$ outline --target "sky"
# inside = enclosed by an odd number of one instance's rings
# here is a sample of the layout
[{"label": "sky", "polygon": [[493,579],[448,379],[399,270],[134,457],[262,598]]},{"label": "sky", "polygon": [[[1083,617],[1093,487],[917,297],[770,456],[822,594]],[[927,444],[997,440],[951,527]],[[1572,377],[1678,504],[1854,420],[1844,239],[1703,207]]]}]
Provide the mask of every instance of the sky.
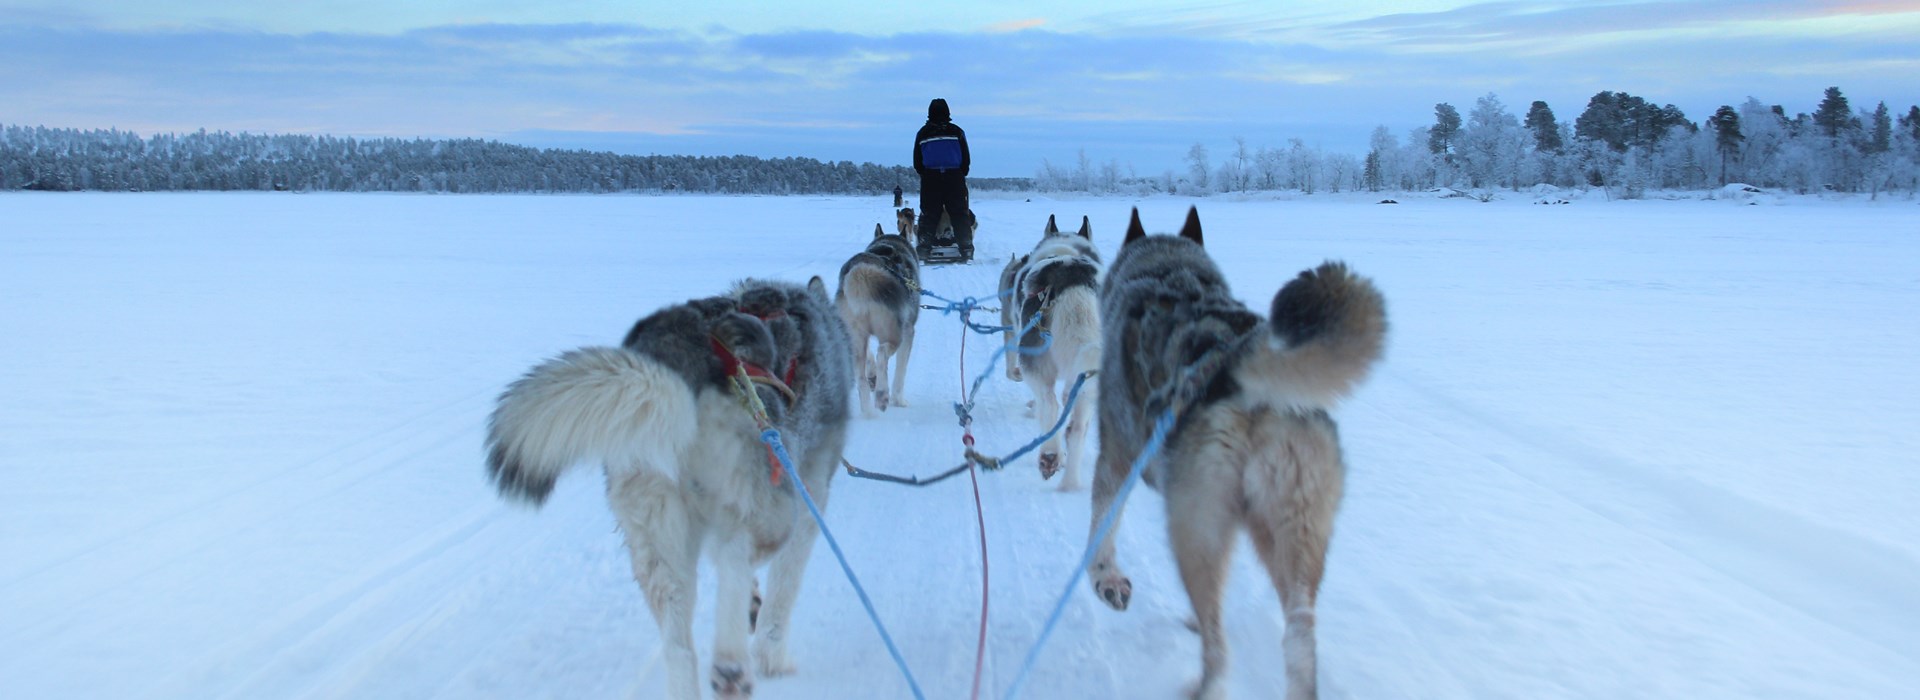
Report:
[{"label": "sky", "polygon": [[1533,100],[1545,100],[1563,122],[1573,120],[1596,91],[1616,90],[1679,106],[1695,121],[1749,97],[1811,113],[1827,86],[1840,86],[1857,108],[1883,101],[1902,113],[1920,94],[1920,0],[1704,0],[1444,2],[1157,2],[1133,0],[1039,4],[998,0],[903,3],[504,1],[0,0],[0,124],[160,132],[206,130],[436,138],[479,137],[533,145],[639,153],[784,156],[906,164],[930,98],[945,97],[972,144],[975,176],[1029,176],[1044,162],[1114,161],[1144,177],[1179,168],[1193,143],[1205,144],[1218,160],[1240,136],[1251,147],[1287,147],[1292,139],[1333,152],[1362,153],[1375,126],[1399,135],[1432,121],[1435,103],[1450,102],[1463,113],[1489,92],[1520,116]]}]

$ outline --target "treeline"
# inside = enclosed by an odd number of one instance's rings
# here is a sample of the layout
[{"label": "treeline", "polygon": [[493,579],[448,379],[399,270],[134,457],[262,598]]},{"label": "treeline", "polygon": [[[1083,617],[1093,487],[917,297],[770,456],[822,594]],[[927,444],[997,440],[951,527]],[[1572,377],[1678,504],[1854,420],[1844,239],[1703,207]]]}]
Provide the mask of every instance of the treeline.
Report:
[{"label": "treeline", "polygon": [[1738,106],[1724,105],[1698,123],[1673,104],[1661,105],[1626,92],[1603,91],[1593,96],[1575,120],[1562,121],[1545,101],[1534,101],[1519,118],[1493,93],[1479,98],[1464,118],[1451,103],[1436,104],[1434,124],[1415,127],[1402,139],[1385,126],[1375,128],[1364,156],[1325,151],[1292,138],[1286,147],[1250,147],[1242,137],[1218,164],[1204,144],[1195,144],[1186,156],[1186,170],[1142,178],[1113,159],[1097,166],[1083,152],[1075,165],[1042,164],[1034,182],[1042,190],[1136,193],[1169,192],[1192,194],[1268,190],[1315,192],[1454,189],[1482,191],[1521,190],[1541,185],[1605,188],[1610,196],[1636,198],[1651,190],[1708,190],[1736,182],[1800,193],[1831,191],[1870,194],[1920,191],[1920,105],[1895,114],[1883,101],[1870,109],[1854,109],[1838,87],[1828,88],[1814,112],[1788,115],[1787,109],[1750,98]]},{"label": "treeline", "polygon": [[[0,190],[97,191],[199,191],[266,190],[362,192],[537,193],[683,192],[777,194],[872,194],[901,187],[917,190],[918,177],[907,167],[798,158],[635,156],[579,150],[538,149],[479,139],[438,140],[254,134],[199,131],[187,134],[158,134],[145,138],[127,131],[8,126],[0,129]],[[974,187],[1024,187],[1025,180],[977,179]]]}]

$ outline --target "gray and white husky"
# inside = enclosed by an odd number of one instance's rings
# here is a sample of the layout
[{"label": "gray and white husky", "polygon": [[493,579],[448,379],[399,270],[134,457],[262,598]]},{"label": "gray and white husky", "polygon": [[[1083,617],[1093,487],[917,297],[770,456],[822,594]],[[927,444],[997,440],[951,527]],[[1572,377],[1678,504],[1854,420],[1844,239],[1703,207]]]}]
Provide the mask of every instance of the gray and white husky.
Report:
[{"label": "gray and white husky", "polygon": [[[1196,698],[1218,696],[1229,658],[1220,614],[1227,567],[1239,530],[1246,530],[1278,593],[1286,621],[1284,645],[1289,699],[1316,698],[1315,605],[1345,472],[1335,423],[1327,411],[1362,382],[1383,351],[1386,325],[1384,300],[1371,282],[1333,261],[1302,272],[1277,292],[1265,319],[1240,304],[1203,248],[1198,212],[1191,210],[1179,236],[1145,235],[1136,210],[1122,247],[1106,278],[1101,295],[1106,340],[1100,380],[1100,449],[1092,491],[1094,530],[1146,443],[1162,406],[1183,395],[1192,400],[1143,478],[1165,496],[1169,537],[1202,641],[1203,673],[1192,693]],[[1127,609],[1132,584],[1115,562],[1115,538],[1108,537],[1087,570],[1096,593],[1114,609]],[[1195,381],[1182,380],[1185,369],[1197,366],[1218,370]],[[1185,384],[1184,394],[1168,390]]]},{"label": "gray and white husky", "polygon": [[[1062,233],[1051,215],[1040,240],[1031,253],[1013,258],[1001,274],[1001,288],[1013,291],[1002,307],[1002,325],[1017,329],[1034,327],[1017,340],[1023,352],[1007,359],[1008,378],[1025,382],[1035,396],[1034,413],[1044,431],[1056,424],[1077,374],[1098,368],[1103,356],[1098,291],[1101,259],[1091,240],[1090,222],[1084,217],[1077,233]],[[1086,383],[1062,433],[1052,437],[1042,446],[1038,460],[1043,479],[1065,470],[1060,489],[1066,492],[1080,488],[1080,468],[1097,391],[1095,383]],[[1005,342],[1013,344],[1015,330],[1004,331]]]},{"label": "gray and white husky", "polygon": [[[918,313],[920,267],[912,245],[904,236],[885,234],[880,225],[876,224],[873,240],[865,249],[851,257],[841,268],[835,304],[850,333],[861,409],[864,416],[873,417],[876,408],[884,412],[890,405],[906,406],[902,390],[912,349]],[[897,351],[898,357],[889,392],[888,364]],[[870,337],[878,343],[871,360],[868,353]]]},{"label": "gray and white husky", "polygon": [[[789,450],[798,474],[823,509],[845,445],[852,374],[848,336],[819,276],[805,285],[759,280],[742,280],[727,294],[669,306],[637,322],[620,347],[583,347],[537,365],[504,391],[489,422],[487,468],[502,497],[540,505],[569,468],[594,461],[604,465],[608,499],[630,550],[633,571],[662,634],[669,698],[689,700],[699,697],[697,660],[691,630],[698,562],[704,549],[715,566],[718,590],[710,683],[719,698],[749,698],[755,675],[778,676],[795,671],[788,649],[791,613],[818,529],[794,491],[793,474],[777,471],[754,419],[733,392],[728,379],[743,367]],[[771,560],[764,611],[755,616],[757,566]]]}]

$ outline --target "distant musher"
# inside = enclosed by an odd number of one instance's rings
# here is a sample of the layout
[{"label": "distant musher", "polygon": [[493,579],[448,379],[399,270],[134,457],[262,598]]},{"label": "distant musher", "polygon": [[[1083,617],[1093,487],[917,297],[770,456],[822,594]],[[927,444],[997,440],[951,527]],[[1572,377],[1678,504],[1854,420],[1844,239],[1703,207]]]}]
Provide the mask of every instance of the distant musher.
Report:
[{"label": "distant musher", "polygon": [[[970,153],[964,131],[952,122],[948,105],[944,99],[936,98],[929,105],[927,122],[916,134],[913,158],[914,168],[921,178],[917,251],[922,259],[927,259],[936,245],[949,246],[957,244],[959,259],[964,262],[972,258],[974,246],[973,236],[974,222],[969,206],[966,179],[970,166]],[[939,228],[943,212],[950,223],[954,239],[942,239]]]}]

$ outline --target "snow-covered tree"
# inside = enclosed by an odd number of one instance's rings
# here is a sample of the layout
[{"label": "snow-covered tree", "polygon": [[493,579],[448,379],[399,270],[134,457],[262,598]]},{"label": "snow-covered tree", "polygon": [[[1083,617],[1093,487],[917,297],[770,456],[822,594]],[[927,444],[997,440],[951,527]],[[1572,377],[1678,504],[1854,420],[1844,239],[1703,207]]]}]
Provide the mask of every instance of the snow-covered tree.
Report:
[{"label": "snow-covered tree", "polygon": [[1730,105],[1722,105],[1707,122],[1715,136],[1716,150],[1720,157],[1719,180],[1721,185],[1728,184],[1728,160],[1739,152],[1740,143],[1746,139],[1741,132],[1739,113]]}]

